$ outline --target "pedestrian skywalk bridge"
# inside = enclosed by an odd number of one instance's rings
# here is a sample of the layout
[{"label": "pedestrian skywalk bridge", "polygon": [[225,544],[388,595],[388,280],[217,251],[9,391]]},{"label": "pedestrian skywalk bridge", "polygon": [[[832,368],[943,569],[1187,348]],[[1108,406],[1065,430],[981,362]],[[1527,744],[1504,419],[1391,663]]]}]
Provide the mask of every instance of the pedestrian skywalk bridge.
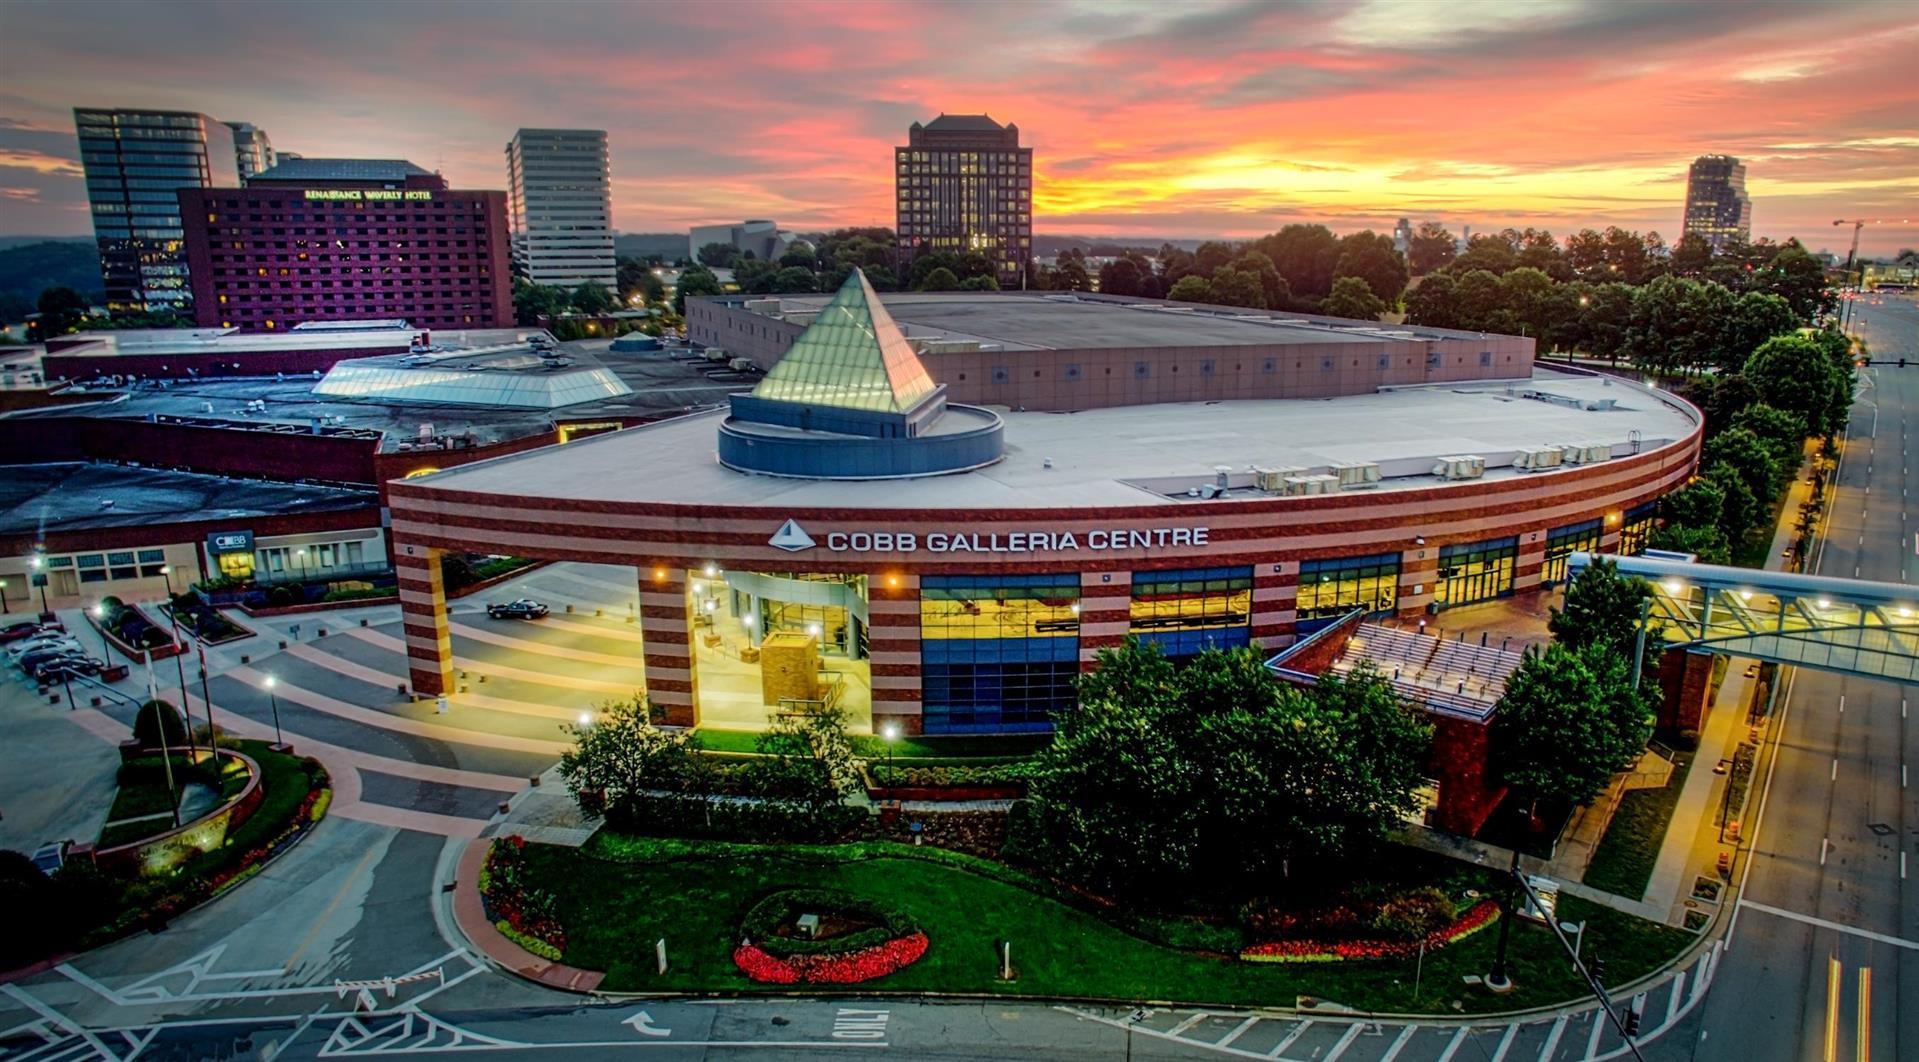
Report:
[{"label": "pedestrian skywalk bridge", "polygon": [[[1643,577],[1655,588],[1647,618],[1652,628],[1664,627],[1668,645],[1904,683],[1919,683],[1919,586],[1701,564],[1664,558],[1608,556],[1622,575]],[[1594,563],[1593,554],[1575,553],[1569,561],[1573,575]]]}]

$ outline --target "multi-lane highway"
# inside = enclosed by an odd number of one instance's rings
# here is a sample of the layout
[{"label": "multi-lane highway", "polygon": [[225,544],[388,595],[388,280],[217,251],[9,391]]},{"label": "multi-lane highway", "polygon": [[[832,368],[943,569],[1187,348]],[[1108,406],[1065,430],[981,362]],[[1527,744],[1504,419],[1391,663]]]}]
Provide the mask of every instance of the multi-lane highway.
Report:
[{"label": "multi-lane highway", "polygon": [[[1660,1055],[1763,1062],[1770,1060],[1919,1058],[1919,790],[1908,785],[1910,771],[1919,768],[1919,723],[1907,718],[1919,705],[1919,689],[1803,670],[1795,676],[1780,724],[1776,759],[1762,767],[1762,810],[1748,864],[1735,869],[1745,879],[1727,954],[1695,1033],[1662,1043]],[[1888,296],[1856,307],[1855,330],[1870,343],[1874,364],[1863,373],[1831,507],[1830,527],[1815,563],[1820,575],[1919,584],[1914,535],[1919,523],[1919,481],[1912,474],[1919,456],[1919,309],[1909,296]]]}]

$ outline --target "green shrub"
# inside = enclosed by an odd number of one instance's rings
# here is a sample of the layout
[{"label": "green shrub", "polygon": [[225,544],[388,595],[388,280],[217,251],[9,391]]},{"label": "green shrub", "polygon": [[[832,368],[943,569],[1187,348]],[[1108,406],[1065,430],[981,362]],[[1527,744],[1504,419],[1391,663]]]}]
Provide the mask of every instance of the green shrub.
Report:
[{"label": "green shrub", "polygon": [[393,588],[367,587],[354,587],[330,590],[321,599],[328,602],[385,598],[395,597],[397,591]]},{"label": "green shrub", "polygon": [[[841,954],[860,950],[920,931],[918,925],[904,912],[837,889],[789,889],[771,893],[752,905],[742,920],[741,933],[769,954],[779,956],[810,954]],[[825,939],[777,935],[780,929],[792,927],[799,916],[806,913],[822,915],[839,914],[872,924],[856,931]]]},{"label": "green shrub", "polygon": [[845,836],[868,815],[864,808],[835,805],[818,808],[795,802],[777,801],[703,800],[691,797],[646,794],[628,796],[607,809],[607,823],[617,831],[642,835],[751,841],[786,841],[825,842]]},{"label": "green shrub", "polygon": [[295,591],[293,587],[285,585],[276,585],[269,590],[267,594],[269,605],[276,607],[286,607],[296,603]]},{"label": "green shrub", "polygon": [[1420,940],[1452,924],[1458,915],[1455,905],[1443,892],[1433,887],[1424,887],[1409,891],[1385,901],[1373,919],[1373,928],[1388,938],[1404,940]]},{"label": "green shrub", "polygon": [[185,722],[177,708],[165,700],[151,700],[142,705],[137,714],[132,735],[142,748],[159,748],[162,744],[162,726],[164,728],[165,747],[183,747],[186,743],[186,731]]},{"label": "green shrub", "polygon": [[925,787],[1001,786],[1023,784],[1032,772],[1030,761],[976,765],[961,765],[918,767],[892,767],[881,761],[870,765],[874,781],[883,786]]}]

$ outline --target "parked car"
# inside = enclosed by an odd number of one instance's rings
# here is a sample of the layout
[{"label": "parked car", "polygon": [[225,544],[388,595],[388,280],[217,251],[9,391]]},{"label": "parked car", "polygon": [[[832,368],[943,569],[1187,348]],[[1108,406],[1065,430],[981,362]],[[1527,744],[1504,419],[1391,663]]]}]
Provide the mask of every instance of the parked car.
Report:
[{"label": "parked car", "polygon": [[38,682],[58,681],[64,678],[98,675],[104,668],[104,662],[94,658],[77,655],[57,658],[44,663],[35,669],[33,678]]},{"label": "parked car", "polygon": [[50,842],[35,849],[30,858],[34,865],[45,874],[51,875],[64,864],[68,850],[73,841]]},{"label": "parked car", "polygon": [[37,636],[64,631],[64,626],[57,622],[42,622],[37,617],[27,616],[25,617],[13,617],[0,624],[0,643],[14,642]]},{"label": "parked car", "polygon": [[549,611],[548,605],[531,599],[524,598],[503,603],[491,604],[487,606],[488,615],[492,618],[532,619],[545,617]]},{"label": "parked car", "polygon": [[9,646],[7,650],[9,658],[16,661],[29,654],[47,648],[64,644],[78,645],[77,640],[63,632],[49,632],[22,639]]},{"label": "parked car", "polygon": [[15,658],[12,662],[25,669],[31,670],[38,662],[51,657],[85,652],[84,648],[76,641],[60,641],[41,644]]}]

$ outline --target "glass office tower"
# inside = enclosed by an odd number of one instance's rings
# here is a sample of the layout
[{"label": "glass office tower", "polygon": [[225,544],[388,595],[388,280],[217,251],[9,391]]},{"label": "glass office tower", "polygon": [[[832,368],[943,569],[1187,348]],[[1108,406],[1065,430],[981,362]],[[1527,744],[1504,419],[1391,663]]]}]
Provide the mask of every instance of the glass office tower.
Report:
[{"label": "glass office tower", "polygon": [[74,113],[109,311],[117,313],[150,312],[192,315],[192,299],[177,189],[194,187],[236,187],[239,183],[234,134],[226,124],[194,112],[77,108]]}]

